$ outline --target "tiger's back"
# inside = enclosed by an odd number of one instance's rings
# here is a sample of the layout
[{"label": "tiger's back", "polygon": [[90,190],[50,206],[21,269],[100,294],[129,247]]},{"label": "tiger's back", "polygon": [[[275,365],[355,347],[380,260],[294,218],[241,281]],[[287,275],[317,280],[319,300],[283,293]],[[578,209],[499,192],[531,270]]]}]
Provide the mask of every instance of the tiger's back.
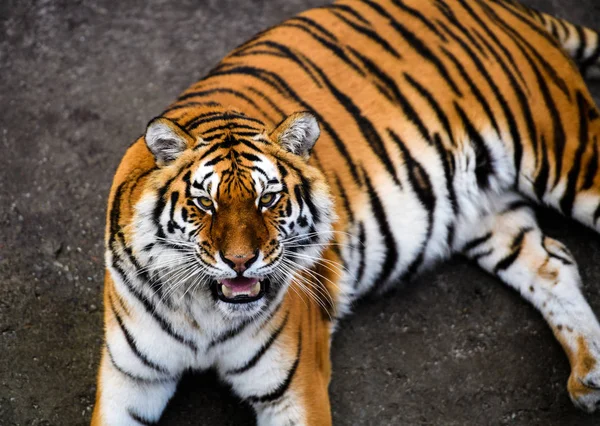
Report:
[{"label": "tiger's back", "polygon": [[[541,232],[528,202],[533,201],[551,206],[596,229],[600,210],[598,159],[599,113],[576,66],[597,71],[600,48],[598,34],[506,1],[342,1],[303,13],[264,32],[233,51],[214,70],[183,93],[127,152],[115,176],[107,221],[107,276],[105,288],[107,343],[104,352],[93,424],[109,423],[106,416],[140,422],[157,420],[184,369],[215,367],[224,380],[255,407],[260,424],[288,422],[328,425],[329,337],[337,321],[362,296],[383,291],[459,251],[513,287],[542,312],[567,353],[573,369],[568,388],[575,404],[592,411],[600,399],[600,326],[580,291],[576,265],[567,249]],[[170,257],[196,244],[205,260],[201,273],[189,268],[165,273],[170,286],[173,275],[183,284],[196,273],[207,276],[212,269],[233,267],[239,277],[170,288],[147,272],[167,268],[173,260],[158,250],[171,251]],[[247,277],[235,258],[243,258],[246,265],[272,257],[277,264],[280,248],[283,265],[266,284]],[[236,301],[232,289],[252,281],[239,301],[263,304],[247,319],[220,303]],[[140,402],[134,386],[115,389],[115,379],[124,375],[151,395],[152,408]],[[264,198],[276,202],[278,218],[261,202]],[[130,393],[132,406],[123,411],[120,400]],[[164,365],[148,358],[148,353],[171,364]],[[225,252],[233,245],[240,253],[230,256]],[[271,185],[277,186],[276,192],[260,193]],[[248,194],[259,195],[253,208]],[[133,372],[118,362],[126,358]],[[225,222],[217,218],[229,212]]]},{"label": "tiger's back", "polygon": [[[345,248],[338,253],[348,271],[345,280],[352,289],[352,298],[367,294],[375,285],[380,290],[399,279],[410,279],[420,268],[452,253],[455,219],[459,213],[476,214],[482,197],[514,186],[528,196],[561,209],[568,215],[580,213],[563,204],[568,177],[580,145],[579,131],[581,114],[593,116],[596,109],[576,66],[545,28],[524,10],[504,2],[402,2],[340,1],[331,6],[310,10],[269,30],[234,51],[204,79],[186,91],[173,106],[178,107],[189,100],[210,99],[248,111],[274,126],[293,110],[313,110],[324,132],[314,150],[313,162],[327,175],[340,219],[337,229],[354,235],[348,238],[338,237]],[[597,167],[598,158],[591,143],[580,167],[585,170]],[[186,125],[186,117],[178,108],[166,114]],[[586,210],[575,217],[592,226],[592,219]],[[590,133],[598,133],[599,120],[589,120]],[[598,197],[596,177],[590,187],[593,197]],[[186,109],[184,113],[194,118],[193,109]],[[587,36],[592,45],[598,36]],[[571,108],[579,99],[581,107]],[[366,248],[355,241],[366,241]]]}]

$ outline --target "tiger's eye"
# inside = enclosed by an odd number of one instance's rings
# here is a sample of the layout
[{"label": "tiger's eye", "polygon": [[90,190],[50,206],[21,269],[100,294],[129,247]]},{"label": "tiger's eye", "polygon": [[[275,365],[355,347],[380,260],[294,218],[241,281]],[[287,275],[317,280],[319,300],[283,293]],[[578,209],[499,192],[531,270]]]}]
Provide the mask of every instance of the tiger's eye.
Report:
[{"label": "tiger's eye", "polygon": [[273,193],[269,193],[261,196],[260,201],[261,205],[265,207],[269,207],[273,202],[275,199],[275,194]]},{"label": "tiger's eye", "polygon": [[198,203],[203,207],[209,209],[207,208],[211,208],[213,204],[211,199],[207,197],[199,197],[198,199]]}]

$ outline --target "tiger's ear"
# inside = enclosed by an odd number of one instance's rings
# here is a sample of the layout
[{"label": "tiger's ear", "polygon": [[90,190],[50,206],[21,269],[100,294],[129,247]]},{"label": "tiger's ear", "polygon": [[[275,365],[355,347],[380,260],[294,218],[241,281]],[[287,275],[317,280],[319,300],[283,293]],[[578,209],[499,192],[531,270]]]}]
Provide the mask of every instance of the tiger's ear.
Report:
[{"label": "tiger's ear", "polygon": [[280,143],[283,148],[292,153],[307,159],[320,134],[320,127],[315,117],[310,112],[295,112],[289,116],[270,134],[271,138]]},{"label": "tiger's ear", "polygon": [[165,165],[173,161],[187,149],[193,146],[194,142],[193,138],[182,128],[176,122],[164,117],[157,117],[148,124],[145,135],[145,141],[147,146],[156,159],[156,163],[160,166]]}]

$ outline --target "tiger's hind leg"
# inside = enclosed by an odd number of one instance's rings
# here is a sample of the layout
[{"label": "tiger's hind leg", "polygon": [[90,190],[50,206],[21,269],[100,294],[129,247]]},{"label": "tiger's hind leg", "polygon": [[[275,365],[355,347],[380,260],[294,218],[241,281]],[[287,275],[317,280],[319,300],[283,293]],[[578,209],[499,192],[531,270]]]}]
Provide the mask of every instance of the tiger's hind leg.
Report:
[{"label": "tiger's hind leg", "polygon": [[600,325],[580,290],[580,279],[577,266],[569,251],[559,242],[543,234],[538,225],[533,211],[520,195],[509,193],[492,200],[488,209],[477,217],[459,219],[455,248],[515,289],[541,312],[566,352],[572,368],[567,387],[572,401],[581,408],[590,412],[600,408]]}]

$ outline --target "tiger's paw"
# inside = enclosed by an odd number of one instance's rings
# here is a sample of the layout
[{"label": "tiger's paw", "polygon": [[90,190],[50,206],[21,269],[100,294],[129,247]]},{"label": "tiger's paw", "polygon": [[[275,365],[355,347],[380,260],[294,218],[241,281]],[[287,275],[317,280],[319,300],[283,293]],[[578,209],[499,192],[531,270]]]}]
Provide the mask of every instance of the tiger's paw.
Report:
[{"label": "tiger's paw", "polygon": [[571,399],[577,407],[589,413],[600,410],[600,345],[594,342],[590,345],[584,345],[580,338],[577,360],[573,367],[568,381],[567,388]]},{"label": "tiger's paw", "polygon": [[593,412],[600,409],[600,376],[598,373],[593,379],[587,378],[582,378],[572,373],[568,382],[568,390],[572,401],[577,407],[589,413]]}]

